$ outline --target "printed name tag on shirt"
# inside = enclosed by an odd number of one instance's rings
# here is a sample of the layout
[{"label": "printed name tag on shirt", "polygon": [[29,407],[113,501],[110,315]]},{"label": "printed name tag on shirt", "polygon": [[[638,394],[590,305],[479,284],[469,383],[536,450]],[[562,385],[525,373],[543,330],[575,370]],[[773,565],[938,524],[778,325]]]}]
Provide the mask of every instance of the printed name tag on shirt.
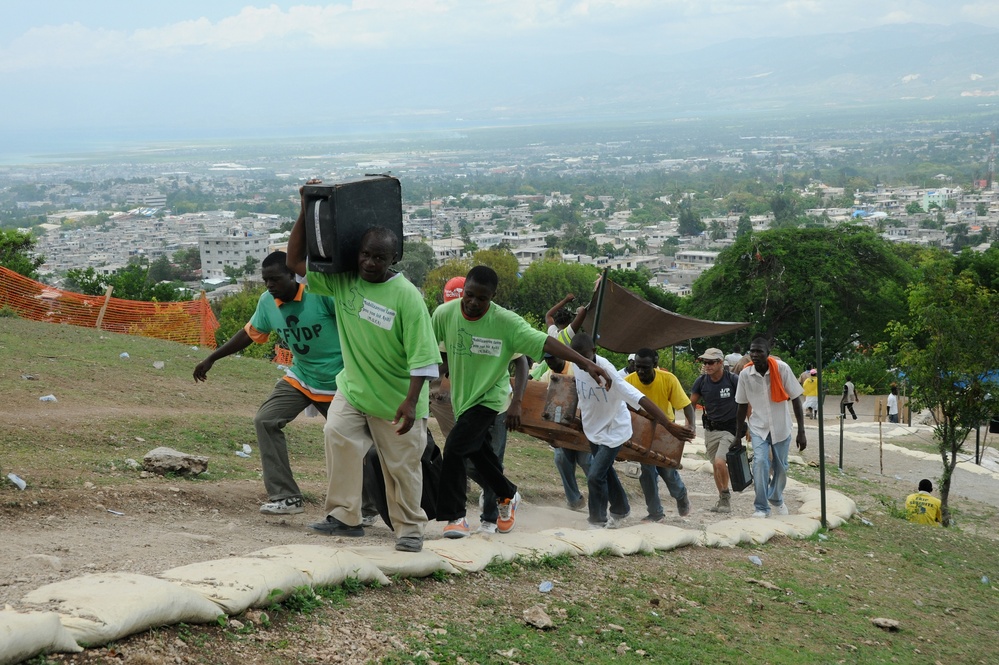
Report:
[{"label": "printed name tag on shirt", "polygon": [[493,356],[497,357],[500,356],[502,349],[502,340],[487,338],[473,336],[470,351],[472,354]]},{"label": "printed name tag on shirt", "polygon": [[367,321],[385,330],[391,330],[396,315],[396,311],[383,306],[368,299],[364,299],[362,308],[359,313],[359,318]]}]

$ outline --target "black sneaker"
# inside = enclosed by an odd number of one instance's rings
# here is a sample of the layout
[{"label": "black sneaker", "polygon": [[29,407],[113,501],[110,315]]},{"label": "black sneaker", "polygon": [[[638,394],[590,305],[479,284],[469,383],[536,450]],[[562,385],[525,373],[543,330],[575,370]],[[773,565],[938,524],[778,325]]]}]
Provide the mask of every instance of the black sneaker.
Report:
[{"label": "black sneaker", "polygon": [[363,527],[359,525],[354,526],[346,525],[331,515],[328,515],[323,522],[311,523],[307,528],[326,535],[336,536],[357,537],[362,537],[364,533]]},{"label": "black sneaker", "polygon": [[423,545],[423,538],[416,536],[406,536],[398,538],[395,548],[397,551],[408,552],[418,552],[422,551]]},{"label": "black sneaker", "polygon": [[690,513],[691,506],[688,498],[685,495],[682,500],[677,500],[677,505],[678,513],[680,517],[687,517]]}]

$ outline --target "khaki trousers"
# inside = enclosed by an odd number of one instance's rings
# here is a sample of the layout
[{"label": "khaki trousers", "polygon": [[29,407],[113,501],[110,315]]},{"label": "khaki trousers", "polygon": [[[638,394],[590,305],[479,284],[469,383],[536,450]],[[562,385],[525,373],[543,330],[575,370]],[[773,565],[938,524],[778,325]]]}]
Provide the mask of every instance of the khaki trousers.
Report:
[{"label": "khaki trousers", "polygon": [[421,457],[426,446],[427,419],[419,419],[405,435],[396,434],[397,426],[390,421],[368,415],[358,410],[340,395],[333,402],[329,409],[324,434],[328,485],[325,506],[326,513],[343,523],[352,526],[360,524],[361,516],[364,455],[373,444],[379,459],[384,476],[388,511],[397,537],[422,537],[428,520],[421,506],[423,487],[423,475]]}]

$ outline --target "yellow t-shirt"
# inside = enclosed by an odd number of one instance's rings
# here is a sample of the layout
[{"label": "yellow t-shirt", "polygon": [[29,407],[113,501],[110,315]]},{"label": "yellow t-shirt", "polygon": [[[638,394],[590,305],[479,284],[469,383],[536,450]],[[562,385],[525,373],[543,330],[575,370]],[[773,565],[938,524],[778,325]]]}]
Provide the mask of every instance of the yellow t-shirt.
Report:
[{"label": "yellow t-shirt", "polygon": [[908,520],[915,523],[939,526],[942,526],[941,504],[941,500],[925,492],[918,492],[908,496],[905,503],[906,514]]},{"label": "yellow t-shirt", "polygon": [[691,404],[690,400],[676,376],[665,370],[657,367],[655,378],[651,384],[643,384],[637,372],[629,374],[624,380],[636,388],[660,408],[671,421],[675,421],[675,410],[682,410]]},{"label": "yellow t-shirt", "polygon": [[818,381],[816,376],[809,376],[802,384],[804,397],[816,397],[818,394]]}]

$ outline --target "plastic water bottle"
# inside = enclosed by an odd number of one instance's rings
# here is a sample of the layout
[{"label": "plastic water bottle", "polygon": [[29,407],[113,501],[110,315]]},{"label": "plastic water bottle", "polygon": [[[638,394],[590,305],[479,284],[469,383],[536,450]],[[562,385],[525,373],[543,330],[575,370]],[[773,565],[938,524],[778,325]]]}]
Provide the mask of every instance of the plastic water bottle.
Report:
[{"label": "plastic water bottle", "polygon": [[553,587],[553,583],[550,581],[544,581],[540,583],[538,588],[540,593],[547,593],[551,591]]},{"label": "plastic water bottle", "polygon": [[122,352],[119,357],[122,359],[129,359],[130,355],[126,352]]},{"label": "plastic water bottle", "polygon": [[762,566],[763,564],[761,559],[757,556],[749,556],[748,558],[750,562],[757,566]]},{"label": "plastic water bottle", "polygon": [[22,491],[26,489],[26,482],[22,479],[13,473],[9,473],[7,476],[8,480],[9,480]]},{"label": "plastic water bottle", "polygon": [[40,401],[45,402],[57,402],[57,401],[56,397],[52,394],[48,394],[50,395],[43,396],[39,398]]}]

